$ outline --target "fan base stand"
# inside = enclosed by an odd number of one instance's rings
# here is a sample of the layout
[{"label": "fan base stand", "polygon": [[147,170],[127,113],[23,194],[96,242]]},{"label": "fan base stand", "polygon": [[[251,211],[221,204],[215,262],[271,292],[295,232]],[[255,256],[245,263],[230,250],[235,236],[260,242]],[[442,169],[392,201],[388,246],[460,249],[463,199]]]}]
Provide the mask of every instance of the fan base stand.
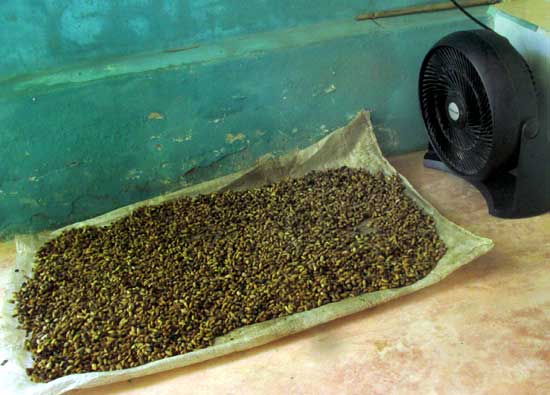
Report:
[{"label": "fan base stand", "polygon": [[[480,191],[487,203],[489,214],[496,217],[512,219],[515,218],[523,218],[540,215],[550,211],[550,195],[545,195],[548,185],[535,185],[528,177],[522,182],[516,181],[519,179],[516,175],[516,169],[509,172],[505,172],[492,176],[489,180],[479,181],[473,180],[463,177]],[[457,175],[443,163],[430,145],[427,152],[424,157],[424,166],[430,168]],[[526,201],[520,201],[520,196],[534,196],[534,198],[523,199]],[[524,194],[527,189],[531,194]]]}]

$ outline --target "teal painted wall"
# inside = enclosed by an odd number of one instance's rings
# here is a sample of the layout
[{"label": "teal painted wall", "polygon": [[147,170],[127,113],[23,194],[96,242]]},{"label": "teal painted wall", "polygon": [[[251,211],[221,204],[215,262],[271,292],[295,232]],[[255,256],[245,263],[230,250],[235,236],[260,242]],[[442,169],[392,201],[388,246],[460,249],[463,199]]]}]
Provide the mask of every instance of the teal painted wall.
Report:
[{"label": "teal painted wall", "polygon": [[[354,22],[353,16],[370,2],[356,2],[352,12],[335,1],[324,4],[335,13],[301,10],[302,16],[289,1],[284,13],[301,16],[289,21],[282,17],[267,25],[243,17],[242,29],[256,33],[242,36],[240,31],[213,33],[196,48],[177,52],[137,52],[129,37],[102,47],[97,45],[93,62],[79,64],[77,55],[60,40],[51,51],[51,62],[65,62],[65,67],[26,74],[22,68],[17,76],[0,83],[0,236],[7,237],[16,232],[27,232],[56,227],[100,214],[118,207],[249,166],[260,156],[268,152],[281,153],[310,144],[335,128],[344,124],[361,108],[372,108],[376,132],[385,153],[392,154],[424,148],[426,140],[416,98],[417,72],[424,54],[435,41],[451,31],[476,27],[455,11],[388,19],[377,22]],[[108,58],[108,49],[120,55],[127,51],[131,56]],[[474,13],[486,19],[484,8],[478,9]],[[136,8],[154,3],[134,1]],[[53,65],[35,63],[34,70]],[[44,2],[44,9],[56,8],[48,5],[61,2]],[[187,36],[192,43],[200,30]],[[104,4],[97,0],[81,4]],[[12,7],[23,2],[7,1]],[[202,5],[224,3],[201,1]],[[282,20],[295,27],[284,28]],[[22,39],[21,54],[27,51]]]},{"label": "teal painted wall", "polygon": [[217,0],[34,0],[2,0],[0,4],[0,40],[3,44],[0,48],[0,79],[23,73],[33,73],[37,70],[66,66],[70,64],[95,60],[99,58],[123,56],[184,46],[191,44],[242,35],[283,29],[331,20],[351,18],[358,13],[368,10],[379,10],[420,3],[438,2],[435,0],[326,0],[322,1],[306,0],[262,0],[240,1]]}]

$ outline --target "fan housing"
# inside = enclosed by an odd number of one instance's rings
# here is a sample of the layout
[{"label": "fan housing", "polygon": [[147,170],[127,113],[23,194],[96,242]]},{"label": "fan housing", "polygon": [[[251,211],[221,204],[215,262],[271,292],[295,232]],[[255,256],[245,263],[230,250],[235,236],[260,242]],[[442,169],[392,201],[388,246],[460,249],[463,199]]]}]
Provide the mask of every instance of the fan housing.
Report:
[{"label": "fan housing", "polygon": [[448,171],[467,179],[480,189],[487,200],[491,214],[507,218],[531,216],[550,210],[550,135],[539,126],[539,104],[534,79],[528,65],[522,57],[506,39],[489,30],[471,30],[452,33],[435,44],[427,54],[421,66],[419,82],[419,101],[430,144],[425,159],[426,166]]}]

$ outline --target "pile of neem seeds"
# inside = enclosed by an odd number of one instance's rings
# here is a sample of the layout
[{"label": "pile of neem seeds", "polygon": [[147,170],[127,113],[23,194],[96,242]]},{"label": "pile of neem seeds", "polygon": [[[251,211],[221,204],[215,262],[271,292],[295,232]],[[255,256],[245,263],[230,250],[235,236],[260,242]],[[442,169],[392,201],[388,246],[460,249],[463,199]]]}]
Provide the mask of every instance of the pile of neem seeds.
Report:
[{"label": "pile of neem seeds", "polygon": [[369,292],[409,285],[426,276],[446,252],[446,247],[436,232],[433,219],[422,212],[404,192],[404,187],[397,176],[387,177],[349,168],[310,173],[300,179],[289,179],[259,188],[243,191],[230,191],[177,199],[160,205],[139,208],[130,215],[104,227],[86,227],[67,231],[44,245],[37,253],[33,277],[27,279],[13,300],[21,327],[27,332],[26,348],[33,354],[34,364],[28,371],[33,381],[43,382],[74,373],[123,369],[210,346],[215,339],[240,327],[292,314]]}]

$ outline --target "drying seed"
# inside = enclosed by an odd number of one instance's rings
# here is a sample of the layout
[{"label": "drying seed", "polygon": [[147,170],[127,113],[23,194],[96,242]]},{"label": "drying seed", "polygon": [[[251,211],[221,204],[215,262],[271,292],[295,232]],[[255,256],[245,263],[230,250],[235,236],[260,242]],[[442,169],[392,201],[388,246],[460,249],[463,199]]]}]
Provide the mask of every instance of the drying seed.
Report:
[{"label": "drying seed", "polygon": [[69,230],[47,243],[37,252],[33,274],[14,295],[16,316],[27,335],[25,346],[33,355],[33,367],[27,371],[33,381],[46,382],[68,374],[123,369],[211,346],[217,338],[243,326],[290,315],[361,294],[409,285],[426,276],[446,252],[446,247],[437,234],[433,219],[422,212],[406,194],[399,178],[345,167],[321,172],[315,171],[296,179],[289,178],[259,188],[180,198],[159,205],[142,207],[105,227],[86,227]]}]

